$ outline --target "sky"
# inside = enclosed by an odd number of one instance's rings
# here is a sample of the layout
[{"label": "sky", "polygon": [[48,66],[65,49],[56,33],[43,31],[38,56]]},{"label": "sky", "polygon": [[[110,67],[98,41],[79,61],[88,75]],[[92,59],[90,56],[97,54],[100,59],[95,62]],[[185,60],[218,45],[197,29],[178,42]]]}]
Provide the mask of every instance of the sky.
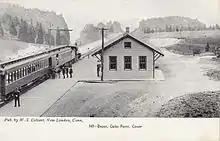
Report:
[{"label": "sky", "polygon": [[208,25],[218,23],[220,24],[220,0],[0,0],[0,2],[7,2],[14,3],[18,4],[27,8],[38,8],[42,10],[51,11],[55,11],[58,15],[62,13],[70,29],[71,28],[75,30],[71,34],[71,40],[73,41],[79,37],[80,32],[87,23],[96,23],[102,21],[116,20],[121,22],[124,26],[122,27],[129,26],[134,29],[138,26],[138,21],[143,18],[147,19],[153,17],[176,16],[184,16],[193,18],[197,18],[201,21]]}]

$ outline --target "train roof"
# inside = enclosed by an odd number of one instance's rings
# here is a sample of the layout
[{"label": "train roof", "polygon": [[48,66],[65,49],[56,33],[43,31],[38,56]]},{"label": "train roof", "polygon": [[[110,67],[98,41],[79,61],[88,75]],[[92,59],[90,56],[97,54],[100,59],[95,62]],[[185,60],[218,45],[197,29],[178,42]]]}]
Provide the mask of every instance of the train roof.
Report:
[{"label": "train roof", "polygon": [[48,56],[48,54],[46,54],[32,58],[28,59],[15,63],[14,63],[10,65],[8,65],[1,69],[2,71],[12,69],[18,66],[33,62],[33,61],[38,60],[42,58],[44,58]]},{"label": "train roof", "polygon": [[52,52],[55,51],[66,48],[70,48],[69,47],[77,49],[77,48],[76,46],[68,45],[59,45],[61,46],[52,47],[54,48],[49,48],[44,51],[40,53],[38,53],[31,55],[23,57],[17,58],[11,60],[3,61],[5,62],[0,62],[0,70],[2,67],[2,69],[8,65],[20,62],[21,61],[27,60],[28,59],[32,59],[30,58],[41,56]]}]

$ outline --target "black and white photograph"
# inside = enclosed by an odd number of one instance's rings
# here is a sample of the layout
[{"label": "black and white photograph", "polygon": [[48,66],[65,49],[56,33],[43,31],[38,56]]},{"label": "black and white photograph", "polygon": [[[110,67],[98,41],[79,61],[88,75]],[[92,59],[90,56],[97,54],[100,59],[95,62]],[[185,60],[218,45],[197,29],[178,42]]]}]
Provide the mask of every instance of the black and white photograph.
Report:
[{"label": "black and white photograph", "polygon": [[99,118],[103,117],[110,118],[220,118],[220,0],[214,0],[61,0],[0,0],[0,117],[76,117]]}]

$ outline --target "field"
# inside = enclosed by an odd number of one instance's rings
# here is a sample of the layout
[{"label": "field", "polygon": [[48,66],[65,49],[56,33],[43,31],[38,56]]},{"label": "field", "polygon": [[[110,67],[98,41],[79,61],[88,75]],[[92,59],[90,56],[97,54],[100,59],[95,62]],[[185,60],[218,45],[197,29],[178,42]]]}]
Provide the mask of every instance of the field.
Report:
[{"label": "field", "polygon": [[165,47],[169,50],[175,53],[176,53],[184,55],[193,55],[193,50],[199,51],[200,53],[204,53],[205,51],[206,44],[209,43],[211,53],[212,52],[214,52],[215,46],[220,47],[220,30],[215,30],[213,31],[196,31],[186,32],[188,31],[183,32],[161,33],[157,34],[156,32],[155,35],[151,34],[145,36],[147,40],[147,38],[175,38],[180,40],[181,41],[177,44]]},{"label": "field", "polygon": [[169,101],[161,107],[160,111],[157,113],[157,117],[200,117],[207,118],[220,117],[220,92],[218,91],[216,92],[203,92],[192,94],[187,94],[173,99]]}]

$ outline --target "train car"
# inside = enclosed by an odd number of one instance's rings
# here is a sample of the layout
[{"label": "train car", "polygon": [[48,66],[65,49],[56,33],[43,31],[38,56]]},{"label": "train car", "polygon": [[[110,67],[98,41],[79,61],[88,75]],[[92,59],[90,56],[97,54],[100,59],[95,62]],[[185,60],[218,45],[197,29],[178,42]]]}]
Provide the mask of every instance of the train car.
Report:
[{"label": "train car", "polygon": [[61,46],[59,47],[50,49],[42,53],[37,54],[30,56],[18,59],[19,60],[14,60],[3,63],[0,64],[1,68],[0,69],[0,101],[4,101],[10,98],[17,87],[21,88],[25,88],[26,86],[35,82],[43,78],[47,78],[49,75],[51,69],[54,69],[59,68],[65,65],[71,64],[71,63],[76,61],[77,48],[73,46]]}]

